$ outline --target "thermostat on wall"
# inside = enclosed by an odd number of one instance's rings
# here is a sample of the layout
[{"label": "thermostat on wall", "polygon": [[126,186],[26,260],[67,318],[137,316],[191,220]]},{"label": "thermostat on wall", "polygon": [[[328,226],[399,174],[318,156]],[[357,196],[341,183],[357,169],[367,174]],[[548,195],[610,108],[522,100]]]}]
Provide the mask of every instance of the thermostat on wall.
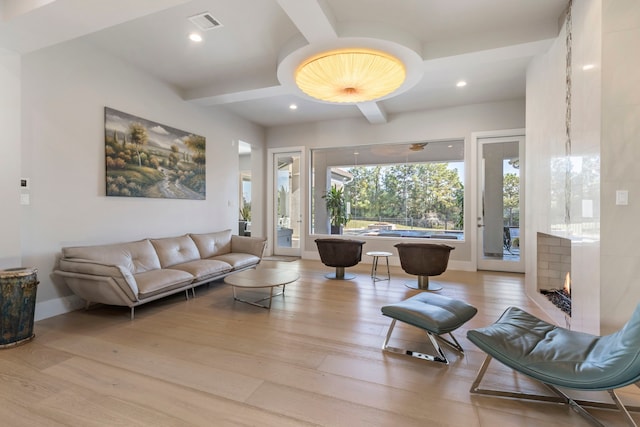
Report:
[{"label": "thermostat on wall", "polygon": [[30,179],[28,178],[20,178],[20,188],[23,189],[29,189],[30,187]]}]

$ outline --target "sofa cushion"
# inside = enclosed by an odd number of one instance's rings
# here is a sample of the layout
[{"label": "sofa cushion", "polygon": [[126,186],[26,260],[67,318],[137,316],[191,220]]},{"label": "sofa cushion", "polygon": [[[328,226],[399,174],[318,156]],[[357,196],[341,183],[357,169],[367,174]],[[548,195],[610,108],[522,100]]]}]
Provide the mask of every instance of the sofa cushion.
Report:
[{"label": "sofa cushion", "polygon": [[167,269],[158,269],[134,275],[138,286],[139,292],[138,298],[142,300],[162,293],[167,293],[172,290],[189,284],[194,280],[194,276],[187,272],[179,270]]},{"label": "sofa cushion", "polygon": [[201,258],[208,258],[229,253],[231,252],[231,240],[232,232],[231,228],[226,230],[217,232],[202,234],[190,234],[191,239],[195,242]]},{"label": "sofa cushion", "polygon": [[155,239],[150,240],[157,253],[161,267],[164,268],[170,267],[174,265],[200,259],[200,254],[193,240],[187,235],[182,236],[172,237],[167,238]]},{"label": "sofa cushion", "polygon": [[267,241],[266,238],[260,237],[255,237],[232,235],[231,238],[231,248],[230,252],[238,253],[242,253],[254,255],[262,259],[262,258]]},{"label": "sofa cushion", "polygon": [[261,259],[258,257],[253,255],[241,253],[230,253],[221,255],[211,258],[210,259],[224,262],[232,266],[233,270],[236,270],[255,265],[259,263]]},{"label": "sofa cushion", "polygon": [[63,258],[68,260],[77,259],[91,260],[106,265],[120,266],[135,274],[157,269],[160,269],[160,261],[153,246],[148,239],[141,241],[104,245],[77,247],[70,247],[62,248]]},{"label": "sofa cushion", "polygon": [[200,281],[223,274],[231,270],[232,266],[228,263],[218,260],[213,260],[209,259],[207,260],[197,260],[171,266],[171,269],[181,270],[190,273],[195,277],[195,281]]}]

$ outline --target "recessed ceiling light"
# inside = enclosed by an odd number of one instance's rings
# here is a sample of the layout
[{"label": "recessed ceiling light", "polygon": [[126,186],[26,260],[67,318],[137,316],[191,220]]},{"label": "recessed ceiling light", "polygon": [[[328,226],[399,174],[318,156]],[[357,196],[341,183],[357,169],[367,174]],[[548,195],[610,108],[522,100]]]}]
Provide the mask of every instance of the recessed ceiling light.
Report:
[{"label": "recessed ceiling light", "polygon": [[295,104],[290,104],[289,109],[294,110],[295,110],[299,107]]},{"label": "recessed ceiling light", "polygon": [[467,82],[465,81],[460,81],[456,83],[456,86],[459,87],[463,87],[467,85]]},{"label": "recessed ceiling light", "polygon": [[581,68],[585,71],[590,70],[596,67],[595,66],[594,64],[586,64]]},{"label": "recessed ceiling light", "polygon": [[192,41],[197,42],[201,42],[203,39],[201,35],[196,33],[192,33],[189,35],[189,39]]}]

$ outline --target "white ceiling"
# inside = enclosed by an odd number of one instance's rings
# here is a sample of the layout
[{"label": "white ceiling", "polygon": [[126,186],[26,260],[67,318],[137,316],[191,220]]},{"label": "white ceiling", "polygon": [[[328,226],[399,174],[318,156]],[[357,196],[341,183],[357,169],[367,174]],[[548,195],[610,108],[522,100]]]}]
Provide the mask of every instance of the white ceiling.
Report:
[{"label": "white ceiling", "polygon": [[[174,86],[186,101],[206,106],[222,106],[256,123],[267,126],[350,117],[355,117],[375,123],[392,120],[396,113],[524,97],[526,67],[532,56],[545,51],[558,33],[560,18],[569,0],[190,0],[0,0],[0,47],[25,54],[79,37]],[[300,58],[322,49],[356,44],[387,49],[404,57],[412,82],[402,93],[379,101],[355,105],[338,105],[315,102],[300,92],[291,82],[292,69]],[[205,41],[196,45],[186,37],[197,28],[186,18],[207,11],[222,23],[221,27],[202,33]],[[455,86],[457,80],[466,80],[469,84],[462,89]],[[300,107],[293,112],[288,108],[293,102]]]}]

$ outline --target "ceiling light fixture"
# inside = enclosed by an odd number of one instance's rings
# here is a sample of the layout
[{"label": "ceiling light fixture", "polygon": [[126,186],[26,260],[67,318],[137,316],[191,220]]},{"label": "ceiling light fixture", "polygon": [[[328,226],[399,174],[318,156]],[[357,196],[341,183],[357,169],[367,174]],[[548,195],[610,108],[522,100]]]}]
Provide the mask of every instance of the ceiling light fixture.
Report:
[{"label": "ceiling light fixture", "polygon": [[406,77],[406,70],[404,65],[399,59],[379,50],[354,48],[355,49],[341,49],[324,52],[313,56],[302,62],[295,71],[295,81],[297,85],[305,94],[320,100],[335,103],[354,103],[372,101],[383,97],[393,92],[402,85]]},{"label": "ceiling light fixture", "polygon": [[202,36],[196,33],[192,33],[189,35],[189,39],[192,41],[196,42],[200,42],[203,40]]},{"label": "ceiling light fixture", "polygon": [[467,85],[467,82],[465,81],[461,81],[457,82],[456,86],[459,87],[463,87]]},{"label": "ceiling light fixture", "polygon": [[290,110],[297,110],[298,106],[295,104],[290,104],[289,107]]},{"label": "ceiling light fixture", "polygon": [[422,143],[413,143],[409,148],[410,151],[421,151],[429,144],[426,142]]}]

